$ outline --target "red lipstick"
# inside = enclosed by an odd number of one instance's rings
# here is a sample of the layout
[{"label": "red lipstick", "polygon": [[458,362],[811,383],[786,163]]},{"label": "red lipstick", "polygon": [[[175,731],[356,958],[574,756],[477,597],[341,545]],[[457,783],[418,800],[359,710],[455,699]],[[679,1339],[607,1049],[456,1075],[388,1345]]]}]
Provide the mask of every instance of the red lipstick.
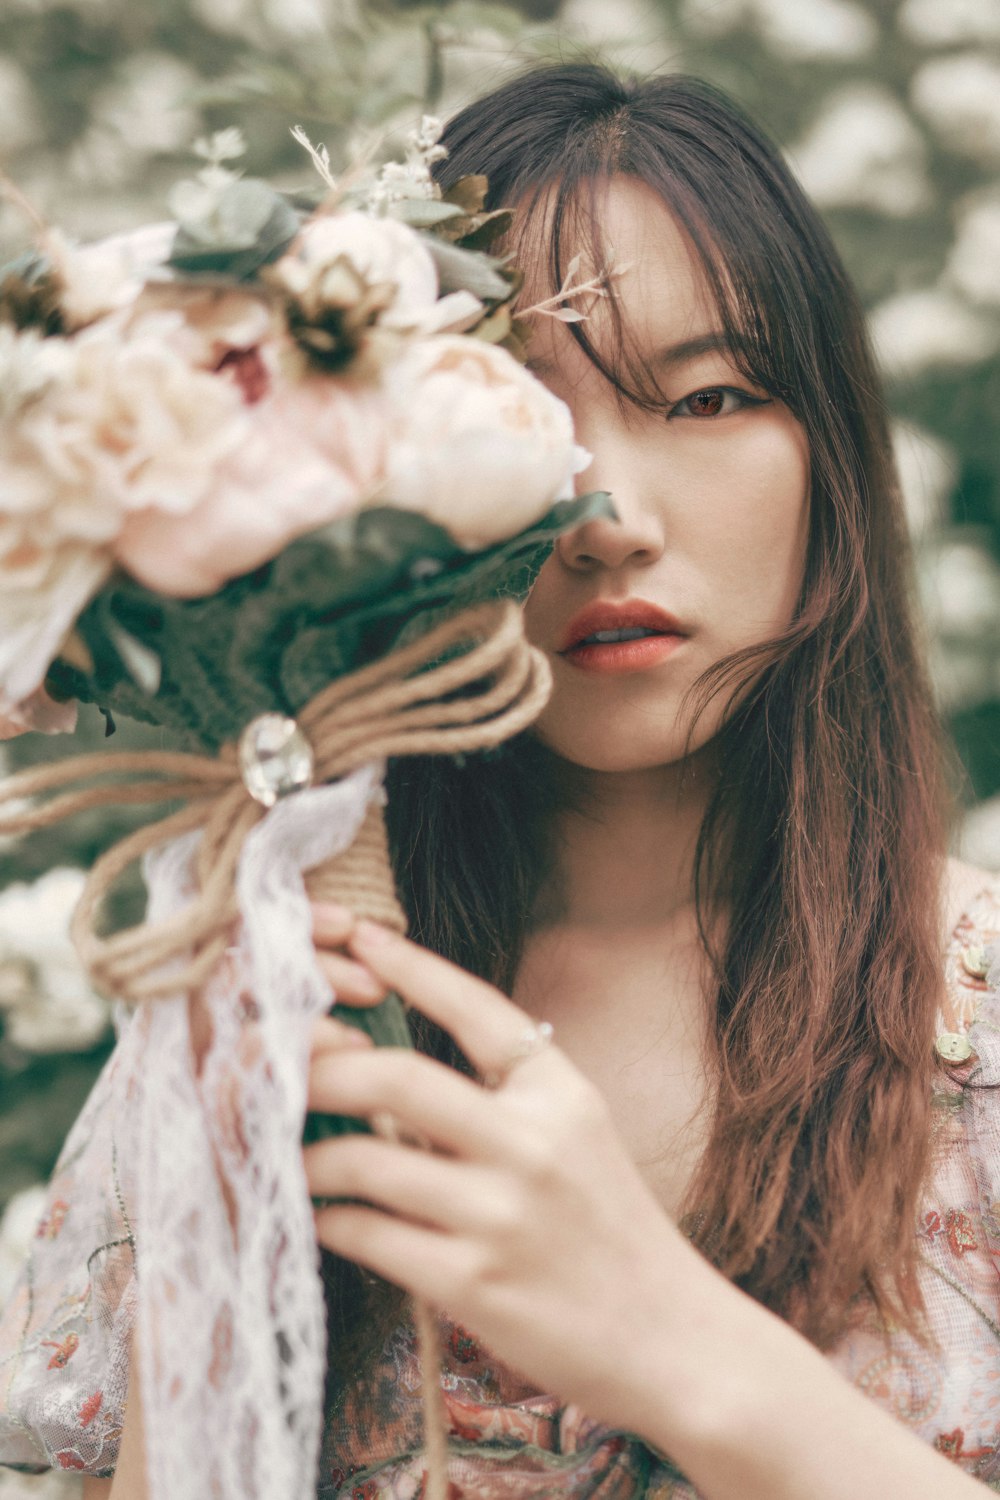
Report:
[{"label": "red lipstick", "polygon": [[[662,662],[687,639],[687,633],[675,617],[648,601],[633,598],[621,601],[598,600],[585,607],[570,622],[559,651],[566,661],[584,670],[601,673],[624,673],[642,670]],[[623,633],[626,639],[613,639]],[[593,639],[602,636],[613,637],[609,639]]]}]

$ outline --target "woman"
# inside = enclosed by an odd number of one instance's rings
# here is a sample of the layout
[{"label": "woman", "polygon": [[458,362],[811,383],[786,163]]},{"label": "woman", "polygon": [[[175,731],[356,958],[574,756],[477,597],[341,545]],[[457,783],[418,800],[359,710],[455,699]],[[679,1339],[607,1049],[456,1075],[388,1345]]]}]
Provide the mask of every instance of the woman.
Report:
[{"label": "woman", "polygon": [[[493,203],[515,207],[512,235],[533,303],[550,296],[579,252],[582,277],[609,261],[614,298],[594,299],[582,324],[537,315],[529,356],[539,374],[569,404],[593,462],[582,481],[613,491],[618,518],[593,520],[558,541],[526,604],[526,631],[553,666],[555,692],[535,730],[492,762],[396,767],[395,841],[415,942],[316,908],[316,945],[339,997],[360,1006],[396,989],[427,1019],[426,1056],[370,1048],[330,1018],[316,1027],[310,1108],[369,1116],[385,1110],[436,1149],[355,1136],[305,1148],[312,1193],[357,1200],[316,1213],[319,1243],[369,1274],[343,1275],[332,1317],[331,1415],[321,1495],[415,1494],[421,1465],[412,1345],[391,1282],[444,1311],[452,1480],[459,1495],[711,1496],[715,1500],[971,1496],[1000,1473],[1000,1300],[996,1280],[999,1121],[991,1092],[991,1016],[981,952],[1000,920],[987,876],[944,863],[939,745],[907,600],[906,549],[885,424],[857,305],[825,232],[773,149],[712,89],[677,77],[625,85],[595,66],[529,73],[461,112],[448,126],[442,180],[487,173]],[[140,1493],[138,1407],[131,1397],[113,1496]]]}]

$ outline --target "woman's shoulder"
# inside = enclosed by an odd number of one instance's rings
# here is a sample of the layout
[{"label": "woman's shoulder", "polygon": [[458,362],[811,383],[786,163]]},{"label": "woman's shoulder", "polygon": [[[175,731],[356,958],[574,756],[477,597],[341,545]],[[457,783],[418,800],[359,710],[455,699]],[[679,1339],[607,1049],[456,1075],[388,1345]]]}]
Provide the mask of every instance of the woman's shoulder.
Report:
[{"label": "woman's shoulder", "polygon": [[958,928],[967,924],[1000,928],[1000,874],[955,858],[946,860],[943,882],[942,905],[944,920],[944,937],[946,945],[951,942]]}]

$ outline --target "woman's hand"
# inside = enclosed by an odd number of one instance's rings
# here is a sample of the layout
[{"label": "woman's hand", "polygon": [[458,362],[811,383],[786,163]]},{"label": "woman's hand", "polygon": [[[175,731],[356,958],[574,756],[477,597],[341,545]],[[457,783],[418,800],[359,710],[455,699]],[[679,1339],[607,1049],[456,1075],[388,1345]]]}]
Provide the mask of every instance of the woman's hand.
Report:
[{"label": "woman's hand", "polygon": [[[629,1426],[637,1354],[664,1299],[676,1295],[686,1274],[707,1270],[655,1201],[616,1132],[603,1097],[554,1045],[512,1064],[532,1019],[494,988],[412,942],[366,922],[350,931],[350,917],[317,908],[316,929],[320,958],[341,1003],[366,1003],[392,989],[450,1033],[482,1077],[497,1075],[504,1081],[490,1089],[421,1054],[394,1048],[343,1049],[341,1029],[324,1020],[318,1024],[309,1080],[309,1109],[367,1117],[389,1112],[404,1140],[355,1135],[316,1142],[305,1148],[306,1172],[312,1195],[367,1200],[316,1210],[317,1235],[322,1244],[424,1298],[475,1333],[497,1357],[544,1390],[577,1402],[596,1418]],[[328,939],[346,943],[353,959],[323,949]],[[431,1142],[430,1151],[409,1143],[406,1137]]]}]

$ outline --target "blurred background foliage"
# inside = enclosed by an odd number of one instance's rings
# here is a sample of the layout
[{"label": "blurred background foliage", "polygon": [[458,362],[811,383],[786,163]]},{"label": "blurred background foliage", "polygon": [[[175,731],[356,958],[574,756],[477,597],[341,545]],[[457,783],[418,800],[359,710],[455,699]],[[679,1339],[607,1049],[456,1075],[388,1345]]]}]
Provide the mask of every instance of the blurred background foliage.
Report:
[{"label": "blurred background foliage", "polygon": [[[1000,868],[1000,476],[1000,0],[512,0],[507,5],[457,0],[5,0],[0,14],[0,163],[45,215],[85,239],[165,217],[168,188],[190,170],[194,138],[232,124],[243,128],[249,170],[289,187],[314,186],[310,165],[289,133],[294,123],[328,146],[336,169],[374,136],[391,152],[422,110],[443,114],[535,59],[598,57],[632,69],[689,71],[726,86],[772,131],[824,213],[861,290],[888,383],[937,689],[964,766],[963,812],[955,847],[977,862]],[[0,1208],[0,1299],[33,1229],[41,1183],[113,1040],[108,1011],[73,974],[63,935],[81,869],[128,824],[124,815],[79,820],[73,829],[0,846]],[[73,742],[26,737],[2,752],[8,768],[100,743],[104,721],[88,711]],[[0,207],[0,254],[25,248],[30,232],[10,205]],[[0,1496],[39,1494],[38,1482],[0,1476]],[[151,732],[125,725],[117,744],[149,744]],[[123,894],[121,916],[142,899],[136,888]]]}]

